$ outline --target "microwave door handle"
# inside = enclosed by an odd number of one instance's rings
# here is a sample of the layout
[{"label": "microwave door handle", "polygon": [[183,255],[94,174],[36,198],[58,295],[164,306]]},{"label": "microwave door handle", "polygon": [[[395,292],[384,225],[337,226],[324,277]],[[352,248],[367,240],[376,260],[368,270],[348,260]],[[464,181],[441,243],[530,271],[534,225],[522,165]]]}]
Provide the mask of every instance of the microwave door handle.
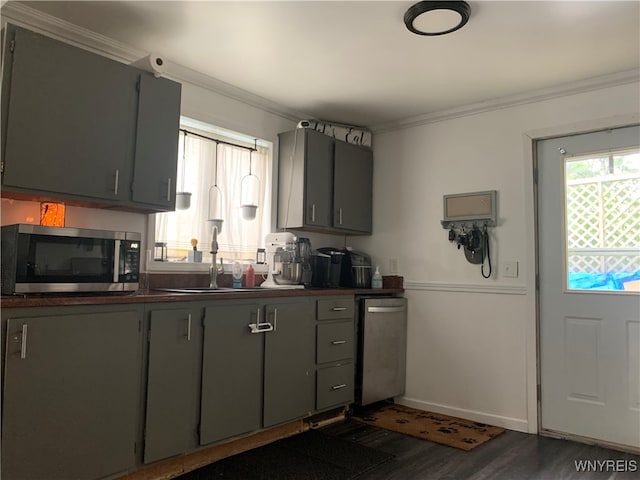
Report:
[{"label": "microwave door handle", "polygon": [[115,241],[114,256],[114,264],[113,279],[113,283],[118,283],[119,279],[120,261],[120,252],[122,240],[117,240]]}]

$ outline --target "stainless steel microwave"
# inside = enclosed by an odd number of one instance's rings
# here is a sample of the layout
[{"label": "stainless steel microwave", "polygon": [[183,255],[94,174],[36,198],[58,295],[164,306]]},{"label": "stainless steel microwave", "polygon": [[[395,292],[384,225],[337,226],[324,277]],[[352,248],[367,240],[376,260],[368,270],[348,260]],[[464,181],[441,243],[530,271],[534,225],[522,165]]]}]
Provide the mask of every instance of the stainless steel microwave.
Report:
[{"label": "stainless steel microwave", "polygon": [[140,264],[141,234],[134,232],[122,232],[60,227],[53,227],[25,224],[1,226],[1,284],[2,295],[59,292],[112,292],[137,290],[139,285]]}]

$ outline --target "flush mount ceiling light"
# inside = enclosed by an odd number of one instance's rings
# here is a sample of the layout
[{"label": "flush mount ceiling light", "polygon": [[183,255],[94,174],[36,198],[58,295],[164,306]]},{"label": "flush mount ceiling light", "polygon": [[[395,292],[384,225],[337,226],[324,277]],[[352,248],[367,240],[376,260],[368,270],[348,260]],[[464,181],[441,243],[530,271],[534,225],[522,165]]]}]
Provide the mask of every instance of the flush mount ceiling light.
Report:
[{"label": "flush mount ceiling light", "polygon": [[419,35],[430,36],[442,35],[456,31],[466,24],[470,16],[471,9],[468,3],[464,1],[422,1],[415,4],[408,9],[404,16],[404,21],[407,28],[412,32]]}]

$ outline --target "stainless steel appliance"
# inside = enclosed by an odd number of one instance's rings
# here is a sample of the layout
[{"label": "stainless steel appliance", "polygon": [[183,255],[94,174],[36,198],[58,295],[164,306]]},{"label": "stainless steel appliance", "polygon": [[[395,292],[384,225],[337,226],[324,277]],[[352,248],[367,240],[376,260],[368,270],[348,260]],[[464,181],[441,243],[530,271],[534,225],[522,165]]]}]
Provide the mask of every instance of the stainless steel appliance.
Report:
[{"label": "stainless steel appliance", "polygon": [[391,297],[359,297],[357,305],[358,310],[356,327],[358,345],[357,350],[355,400],[357,404],[363,406],[404,394],[405,388],[406,364],[407,312],[407,298]]},{"label": "stainless steel appliance", "polygon": [[357,288],[371,288],[372,270],[372,265],[370,256],[361,252],[348,249],[345,252],[344,260],[342,265],[340,285],[344,287]]},{"label": "stainless steel appliance", "polygon": [[121,232],[86,229],[42,226],[27,224],[17,224],[1,227],[2,250],[1,254],[2,294],[101,291],[109,292],[137,290],[139,285],[141,234],[133,232]]}]

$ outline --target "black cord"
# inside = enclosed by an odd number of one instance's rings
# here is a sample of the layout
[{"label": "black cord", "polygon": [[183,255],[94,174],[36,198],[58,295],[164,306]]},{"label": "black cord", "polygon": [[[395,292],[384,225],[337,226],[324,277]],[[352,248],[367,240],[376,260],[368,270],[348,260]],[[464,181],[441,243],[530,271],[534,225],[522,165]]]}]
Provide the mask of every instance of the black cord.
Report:
[{"label": "black cord", "polygon": [[[486,224],[483,228],[483,237],[485,245],[483,256],[483,259],[481,267],[481,272],[482,276],[486,279],[491,277],[492,269],[490,256],[489,237]],[[484,268],[484,260],[486,256],[488,263],[488,273],[489,274],[485,275]]]}]

